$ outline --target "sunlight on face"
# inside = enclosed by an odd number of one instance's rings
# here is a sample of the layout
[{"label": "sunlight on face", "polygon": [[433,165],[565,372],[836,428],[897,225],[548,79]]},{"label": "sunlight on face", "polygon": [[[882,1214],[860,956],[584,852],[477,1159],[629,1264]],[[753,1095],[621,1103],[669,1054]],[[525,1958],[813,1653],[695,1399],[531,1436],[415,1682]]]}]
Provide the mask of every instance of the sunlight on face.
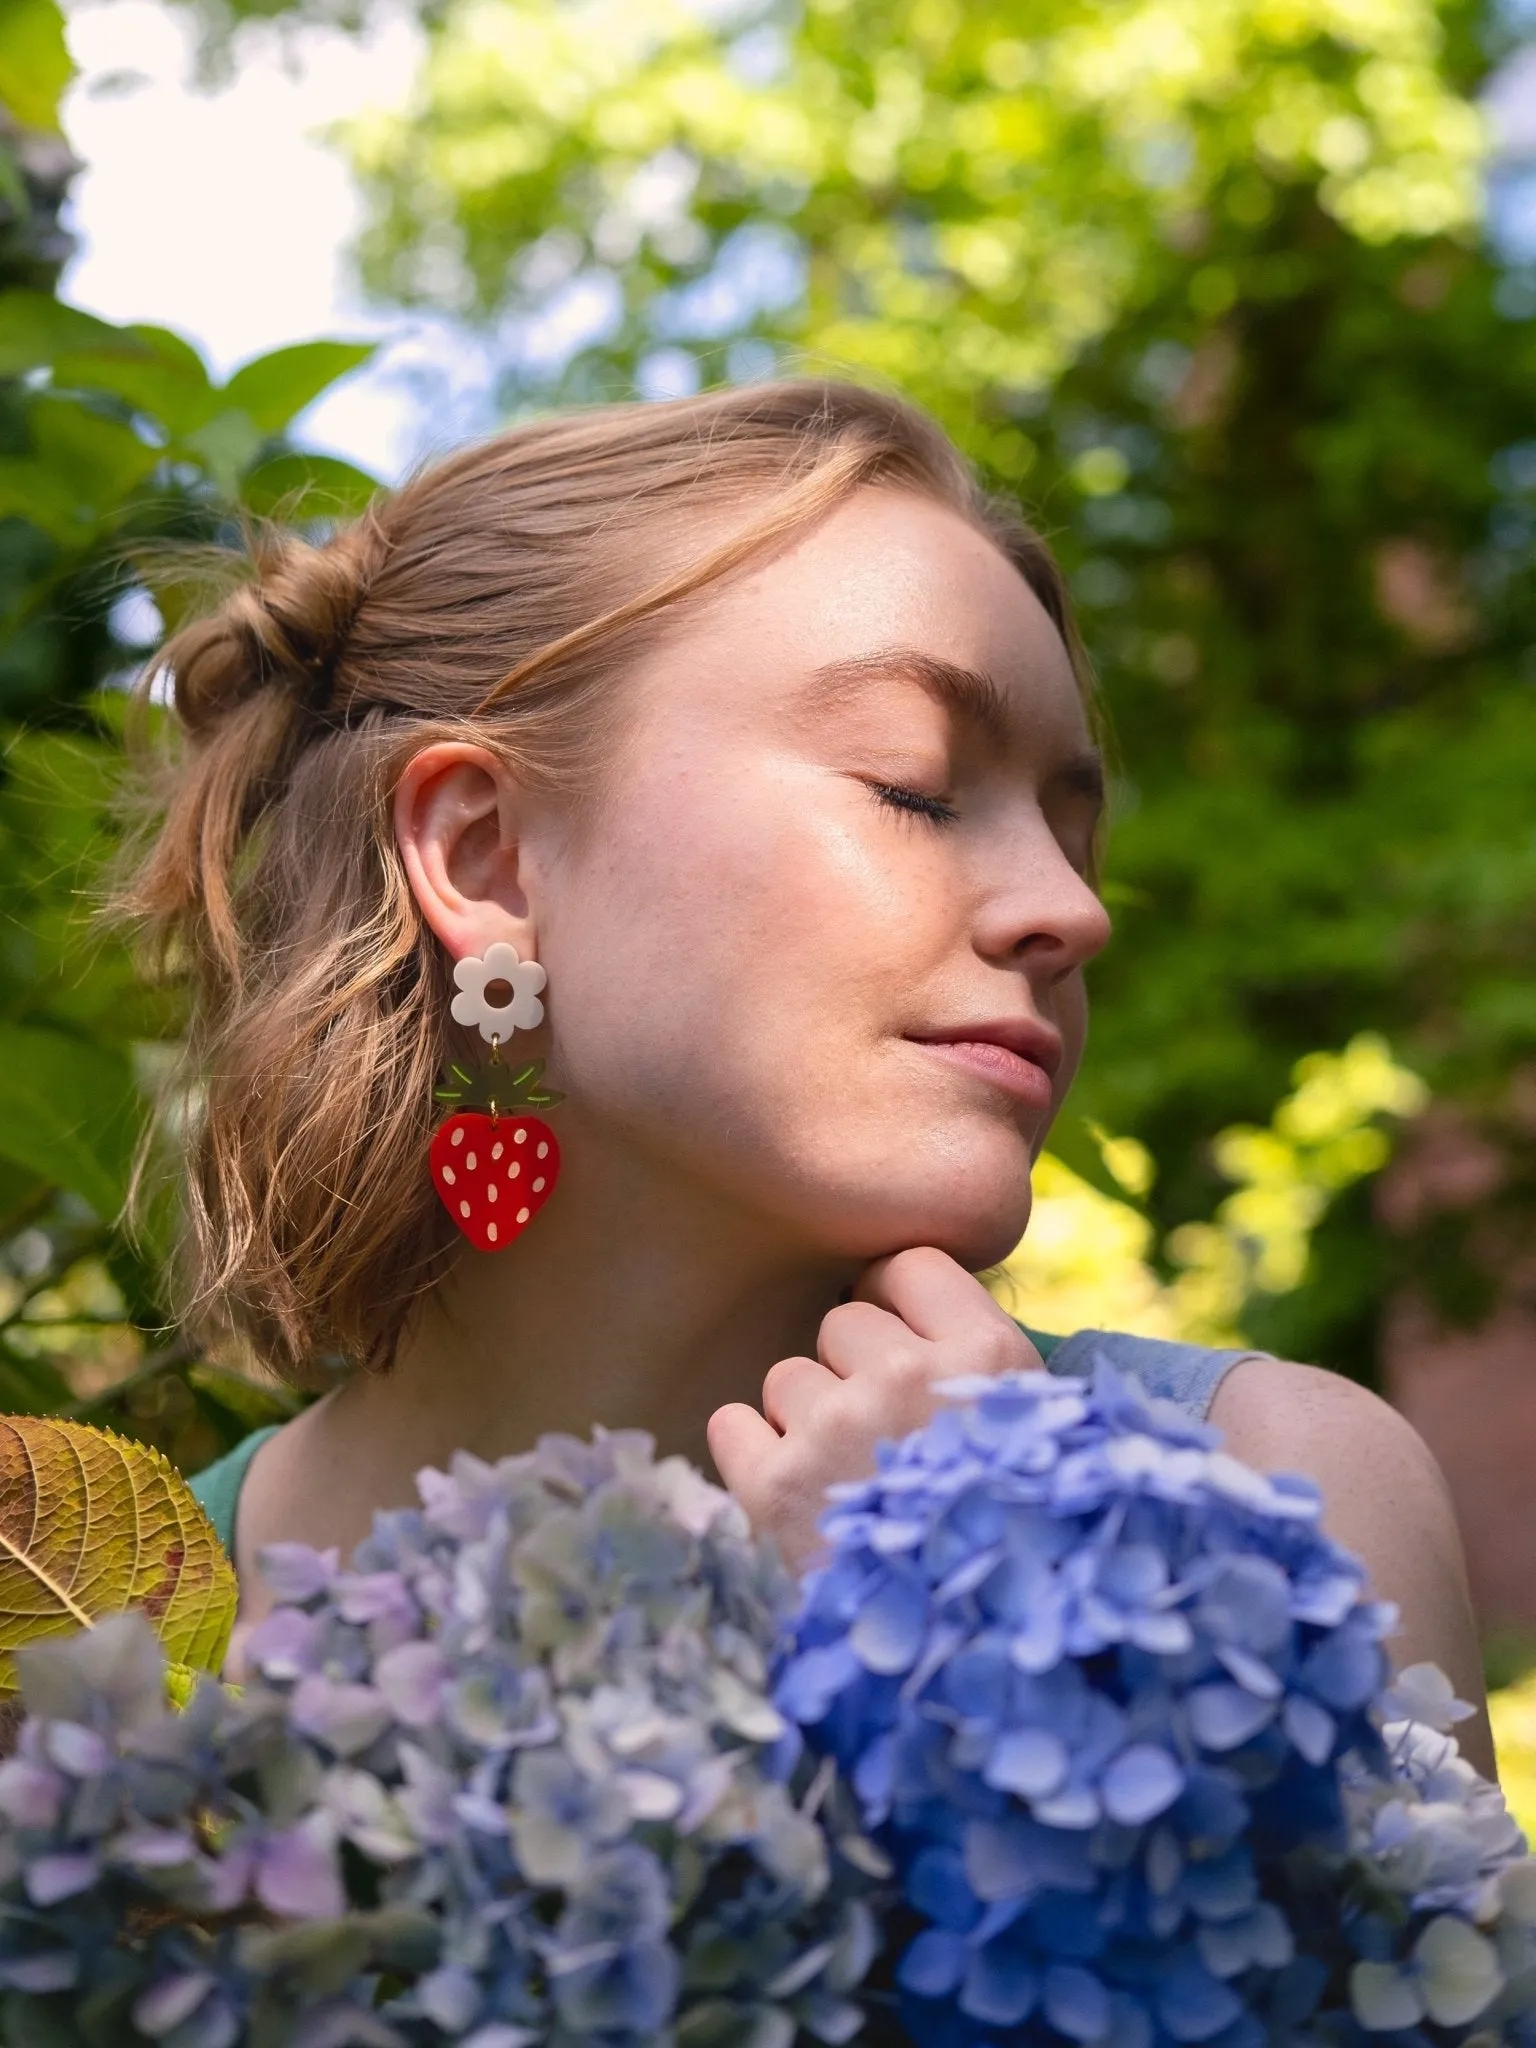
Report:
[{"label": "sunlight on face", "polygon": [[931,1243],[975,1268],[1007,1253],[1028,1220],[1030,1165],[1080,1058],[1086,1022],[1081,968],[1108,936],[1107,917],[1085,877],[1098,805],[1097,768],[1078,689],[1061,639],[1032,591],[992,543],[954,513],[907,493],[865,489],[796,543],[691,610],[633,674],[633,714],[595,833],[564,867],[541,921],[563,1085],[589,1115],[647,1158],[699,1179],[789,1241],[833,1256],[866,1258]]}]

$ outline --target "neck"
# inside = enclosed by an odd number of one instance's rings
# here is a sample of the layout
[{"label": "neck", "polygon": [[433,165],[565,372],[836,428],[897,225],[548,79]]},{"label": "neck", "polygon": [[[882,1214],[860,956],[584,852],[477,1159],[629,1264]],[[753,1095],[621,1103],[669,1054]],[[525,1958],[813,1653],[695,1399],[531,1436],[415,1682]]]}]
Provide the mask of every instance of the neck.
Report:
[{"label": "neck", "polygon": [[[528,1448],[546,1431],[589,1435],[594,1423],[649,1431],[663,1453],[677,1451],[708,1469],[705,1429],[712,1411],[730,1401],[760,1402],[763,1376],[779,1357],[814,1353],[819,1322],[857,1272],[857,1262],[819,1257],[760,1216],[737,1208],[719,1191],[629,1157],[593,1167],[589,1148],[570,1146],[555,1196],[527,1233],[502,1253],[461,1252],[451,1273],[420,1307],[390,1373],[357,1377],[325,1404],[348,1441],[408,1475],[464,1446],[489,1459]],[[398,1495],[400,1474],[390,1470],[378,1476]]]}]

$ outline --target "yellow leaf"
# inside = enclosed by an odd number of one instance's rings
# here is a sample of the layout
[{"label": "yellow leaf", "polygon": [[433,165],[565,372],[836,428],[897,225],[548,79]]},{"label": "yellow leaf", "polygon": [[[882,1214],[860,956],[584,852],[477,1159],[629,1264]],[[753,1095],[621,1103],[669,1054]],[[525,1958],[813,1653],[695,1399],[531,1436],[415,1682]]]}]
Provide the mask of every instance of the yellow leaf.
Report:
[{"label": "yellow leaf", "polygon": [[100,1429],[45,1417],[0,1417],[0,1692],[15,1686],[10,1652],[29,1641],[72,1632],[108,1614],[136,1607],[150,1619],[172,1663],[216,1672],[227,1645],[239,1596],[234,1571],[211,1526],[183,1479],[157,1450]]}]

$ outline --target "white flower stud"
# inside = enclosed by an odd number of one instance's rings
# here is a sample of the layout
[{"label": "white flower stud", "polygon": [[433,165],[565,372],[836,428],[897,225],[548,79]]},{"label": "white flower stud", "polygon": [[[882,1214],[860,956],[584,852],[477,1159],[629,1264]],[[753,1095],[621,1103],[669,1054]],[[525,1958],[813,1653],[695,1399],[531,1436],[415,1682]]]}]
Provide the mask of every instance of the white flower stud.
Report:
[{"label": "white flower stud", "polygon": [[[483,957],[467,956],[456,963],[453,978],[458,991],[451,1003],[451,1016],[457,1023],[476,1027],[488,1043],[506,1042],[517,1029],[531,1030],[543,1022],[545,1008],[539,997],[547,982],[546,969],[536,961],[522,962],[516,948],[506,941],[491,944]],[[494,1003],[487,998],[486,989],[499,981],[510,985],[511,997],[504,1003]]]}]

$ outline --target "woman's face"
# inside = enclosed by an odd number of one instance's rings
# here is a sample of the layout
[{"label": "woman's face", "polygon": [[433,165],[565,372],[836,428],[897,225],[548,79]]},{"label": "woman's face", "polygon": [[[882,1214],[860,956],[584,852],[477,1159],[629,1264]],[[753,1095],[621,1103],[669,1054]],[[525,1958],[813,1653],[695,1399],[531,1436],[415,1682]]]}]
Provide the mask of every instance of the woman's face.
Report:
[{"label": "woman's face", "polygon": [[997,548],[954,513],[898,490],[865,489],[781,555],[725,586],[638,665],[624,740],[594,828],[546,868],[536,909],[555,1082],[570,1094],[571,1133],[609,1134],[660,1171],[686,1174],[809,1252],[862,1260],[917,1244],[938,1246],[972,1269],[1004,1256],[1024,1231],[1032,1162],[1080,1059],[1086,1026],[1083,966],[1108,938],[1108,918],[1085,876],[1100,799],[1098,765],[1065,648],[1040,603]]}]

